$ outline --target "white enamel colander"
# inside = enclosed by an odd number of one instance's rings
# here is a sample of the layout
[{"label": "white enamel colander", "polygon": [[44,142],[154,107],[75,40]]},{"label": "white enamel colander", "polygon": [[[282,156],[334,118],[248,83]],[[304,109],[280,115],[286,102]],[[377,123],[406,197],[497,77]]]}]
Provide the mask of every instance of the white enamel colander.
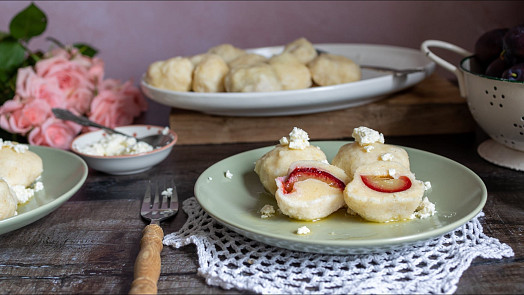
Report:
[{"label": "white enamel colander", "polygon": [[[472,53],[455,45],[443,41],[433,40],[425,40],[421,46],[421,50],[434,62],[456,75],[461,95],[467,99],[468,107],[474,119],[478,124],[491,138],[480,145],[478,149],[479,155],[492,163],[517,170],[524,171],[524,82],[513,81],[477,74],[479,68]],[[429,48],[432,47],[446,49],[464,56],[458,68],[435,54]]]}]

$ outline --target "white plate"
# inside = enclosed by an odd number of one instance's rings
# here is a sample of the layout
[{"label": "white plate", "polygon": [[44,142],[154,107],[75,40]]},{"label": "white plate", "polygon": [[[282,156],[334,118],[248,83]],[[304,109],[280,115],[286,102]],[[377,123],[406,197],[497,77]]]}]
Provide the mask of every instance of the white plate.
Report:
[{"label": "white plate", "polygon": [[18,215],[0,221],[0,235],[20,228],[36,221],[42,218],[55,210],[75,194],[81,187],[87,178],[88,172],[87,164],[79,157],[73,153],[53,148],[38,146],[30,146],[29,149],[37,154],[42,158],[44,170],[41,177],[44,189],[35,193],[35,196],[25,204],[17,208]]},{"label": "white plate", "polygon": [[[468,168],[456,162],[441,156],[412,148],[405,148],[409,155],[411,168],[419,180],[430,181],[432,188],[424,193],[435,204],[437,213],[429,218],[398,222],[380,223],[368,222],[358,217],[345,215],[343,208],[325,219],[312,222],[292,220],[280,213],[264,220],[258,212],[266,203],[278,208],[275,198],[265,191],[258,177],[254,171],[254,162],[274,147],[270,146],[241,153],[220,161],[204,171],[195,184],[195,195],[202,208],[211,216],[225,226],[249,238],[271,245],[292,250],[328,254],[354,254],[386,251],[419,245],[430,239],[450,232],[474,218],[482,209],[487,199],[487,190],[481,179]],[[333,158],[340,147],[347,142],[339,141],[321,141],[311,143],[323,149],[329,161]],[[297,235],[296,230],[302,226],[307,226],[312,232],[307,235]],[[228,169],[234,176],[230,179],[223,176]]]},{"label": "white plate", "polygon": [[[383,98],[387,95],[412,86],[420,82],[430,75],[435,70],[435,64],[427,58],[418,50],[406,48],[382,45],[354,44],[315,44],[316,48],[335,54],[343,55],[362,65],[382,66],[398,69],[424,67],[426,72],[416,72],[403,77],[396,77],[388,73],[362,69],[362,79],[356,82],[330,86],[308,88],[308,89],[267,92],[237,93],[210,93],[180,92],[161,89],[148,85],[142,77],[141,87],[146,96],[159,103],[172,107],[198,111],[211,114],[233,116],[278,116],[304,114],[335,110],[367,104]],[[248,50],[266,56],[277,54],[283,50],[282,46],[252,49]]]}]

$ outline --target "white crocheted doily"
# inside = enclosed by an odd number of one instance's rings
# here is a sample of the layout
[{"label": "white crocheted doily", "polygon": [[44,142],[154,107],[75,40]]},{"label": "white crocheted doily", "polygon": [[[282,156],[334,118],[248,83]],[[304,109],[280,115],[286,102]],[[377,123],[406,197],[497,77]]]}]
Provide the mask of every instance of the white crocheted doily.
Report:
[{"label": "white crocheted doily", "polygon": [[486,236],[478,219],[482,213],[456,230],[427,242],[423,246],[374,254],[342,255],[326,255],[292,251],[267,245],[247,238],[219,224],[204,211],[194,197],[183,202],[183,209],[188,215],[188,220],[180,231],[165,236],[164,244],[178,248],[192,243],[196,245],[199,259],[198,273],[205,278],[207,283],[227,289],[235,288],[242,291],[249,291],[266,294],[273,293],[284,294],[327,293],[344,294],[379,293],[410,294],[453,293],[462,274],[477,256],[499,259],[515,255],[508,245],[500,243],[497,239]]}]

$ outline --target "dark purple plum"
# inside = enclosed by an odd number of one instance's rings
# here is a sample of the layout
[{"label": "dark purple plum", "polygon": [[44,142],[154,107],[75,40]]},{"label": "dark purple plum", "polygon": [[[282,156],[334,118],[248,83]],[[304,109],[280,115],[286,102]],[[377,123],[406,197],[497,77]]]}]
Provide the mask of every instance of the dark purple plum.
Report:
[{"label": "dark purple plum", "polygon": [[511,65],[507,63],[507,61],[502,58],[496,58],[489,64],[485,71],[485,75],[492,77],[494,77],[501,78],[504,71],[510,67]]},{"label": "dark purple plum", "polygon": [[508,31],[508,28],[500,28],[486,32],[480,36],[475,44],[475,55],[484,67],[488,66],[492,61],[499,57],[503,50],[503,41],[504,37]]},{"label": "dark purple plum", "polygon": [[504,54],[510,63],[514,64],[524,62],[524,24],[522,25],[518,25],[513,27],[508,30],[503,39],[503,44]]},{"label": "dark purple plum", "polygon": [[503,79],[507,79],[511,81],[523,81],[524,83],[524,63],[520,63],[520,64],[515,65],[508,69],[503,72],[502,77]]}]

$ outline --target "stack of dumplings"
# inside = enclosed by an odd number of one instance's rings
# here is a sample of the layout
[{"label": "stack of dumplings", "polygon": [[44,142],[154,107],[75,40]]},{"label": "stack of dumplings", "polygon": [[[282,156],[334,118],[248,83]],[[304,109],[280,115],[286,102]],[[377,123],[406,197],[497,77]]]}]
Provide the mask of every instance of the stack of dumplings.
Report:
[{"label": "stack of dumplings", "polygon": [[[342,146],[330,164],[320,148],[309,144],[307,132],[295,127],[288,138],[284,137],[277,146],[262,156],[255,164],[255,170],[266,190],[275,196],[280,211],[291,218],[301,220],[315,220],[323,218],[342,208],[346,208],[352,215],[356,214],[366,220],[376,222],[385,222],[407,220],[417,217],[427,217],[434,214],[434,206],[427,198],[423,199],[426,188],[425,183],[416,179],[415,175],[411,172],[408,153],[401,147],[385,144],[383,134],[366,127],[355,128],[352,135],[355,141]],[[427,205],[433,210],[424,216],[415,213],[421,210],[428,211]]]},{"label": "stack of dumplings", "polygon": [[343,56],[325,53],[319,54],[310,42],[304,38],[300,38],[286,45],[280,54],[269,57],[245,51],[230,44],[223,44],[210,48],[207,52],[188,57],[177,56],[167,60],[157,61],[149,66],[145,76],[146,82],[152,86],[164,89],[185,92],[189,91],[210,93],[225,92],[263,92],[304,89],[316,86],[327,86],[357,81],[361,79],[361,71],[359,66],[349,58]]}]

